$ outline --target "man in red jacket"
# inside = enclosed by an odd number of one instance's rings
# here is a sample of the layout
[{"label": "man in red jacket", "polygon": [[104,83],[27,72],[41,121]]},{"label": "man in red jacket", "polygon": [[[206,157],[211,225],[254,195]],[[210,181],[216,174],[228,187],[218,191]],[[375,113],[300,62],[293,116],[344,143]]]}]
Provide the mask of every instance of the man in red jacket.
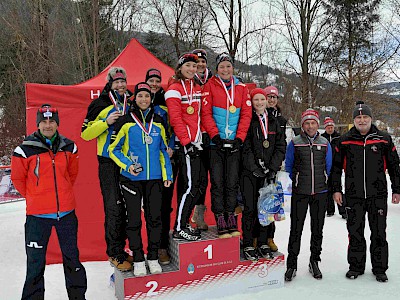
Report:
[{"label": "man in red jacket", "polygon": [[22,295],[22,299],[44,299],[44,276],[47,246],[53,225],[56,230],[62,254],[66,286],[69,299],[84,299],[87,287],[87,281],[85,269],[79,260],[79,253],[77,245],[77,230],[78,224],[75,209],[76,205],[73,190],[73,186],[78,173],[78,153],[76,144],[58,133],[59,117],[57,109],[45,103],[37,112],[37,121],[38,131],[26,137],[22,144],[15,149],[12,157],[11,178],[16,189],[26,198],[27,212],[25,227],[25,245],[27,257],[27,273]]}]

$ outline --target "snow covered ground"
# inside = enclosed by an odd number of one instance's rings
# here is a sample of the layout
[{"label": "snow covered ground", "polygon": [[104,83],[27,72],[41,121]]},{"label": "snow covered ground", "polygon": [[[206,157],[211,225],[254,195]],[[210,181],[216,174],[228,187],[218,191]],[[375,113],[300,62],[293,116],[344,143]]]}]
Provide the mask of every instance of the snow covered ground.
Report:
[{"label": "snow covered ground", "polygon": [[[394,205],[389,201],[388,227],[387,231],[389,246],[389,269],[387,273],[390,280],[386,283],[378,283],[372,273],[368,255],[366,273],[356,280],[345,279],[345,273],[348,269],[346,258],[347,236],[345,222],[337,213],[332,217],[325,220],[324,234],[321,269],[323,273],[323,279],[319,281],[315,280],[308,272],[309,247],[310,233],[308,216],[303,234],[301,253],[299,257],[297,277],[291,283],[285,283],[284,288],[267,290],[252,294],[241,294],[224,298],[229,300],[258,299],[354,299],[398,299],[400,294],[399,290],[400,274],[400,252],[398,248],[400,244],[400,205]],[[2,258],[0,265],[0,300],[12,300],[20,299],[25,275],[26,262],[24,248],[25,202],[15,202],[0,205],[0,254]],[[87,272],[88,282],[87,300],[115,300],[114,291],[110,286],[109,279],[113,271],[107,262],[89,262],[84,264]],[[61,265],[48,265],[45,274],[46,299],[67,300],[63,271]],[[275,241],[282,252],[286,255],[290,221],[288,219],[277,224],[277,228]],[[369,229],[367,224],[366,229],[366,237],[369,244]]]}]

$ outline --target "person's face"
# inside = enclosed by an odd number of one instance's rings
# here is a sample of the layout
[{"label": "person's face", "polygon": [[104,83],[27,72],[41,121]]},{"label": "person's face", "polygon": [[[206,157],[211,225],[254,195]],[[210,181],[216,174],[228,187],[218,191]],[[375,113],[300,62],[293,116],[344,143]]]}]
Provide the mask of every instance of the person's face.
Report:
[{"label": "person's face", "polygon": [[334,131],[334,127],[333,125],[329,125],[325,127],[325,130],[327,134],[331,135]]},{"label": "person's face", "polygon": [[318,128],[319,127],[317,122],[314,120],[307,120],[303,123],[302,127],[304,131],[308,136],[313,137],[314,137],[317,132]]},{"label": "person's face", "polygon": [[252,103],[253,107],[257,114],[262,114],[265,110],[267,106],[267,101],[266,97],[262,94],[255,94],[252,99]]},{"label": "person's face", "polygon": [[273,107],[271,108],[276,108],[276,107],[278,100],[278,96],[277,96],[274,94],[271,94],[267,95],[267,107],[269,108]]},{"label": "person's face", "polygon": [[372,118],[370,116],[366,115],[357,115],[354,120],[354,124],[357,130],[363,135],[367,134],[369,131],[371,127],[372,122]]},{"label": "person's face", "polygon": [[111,88],[112,90],[116,90],[119,95],[122,96],[124,95],[127,89],[127,84],[126,80],[120,79],[113,81],[112,84]]},{"label": "person's face", "polygon": [[227,61],[224,61],[219,64],[217,70],[217,74],[224,80],[230,80],[233,74],[233,66],[231,62]]},{"label": "person's face", "polygon": [[155,93],[159,91],[161,87],[161,80],[157,77],[152,77],[147,80],[147,84],[149,84],[152,93]]},{"label": "person's face", "polygon": [[198,73],[202,73],[202,75],[205,71],[207,66],[207,61],[203,58],[199,58],[198,60],[197,67],[197,71]]},{"label": "person's face", "polygon": [[184,77],[186,79],[192,79],[197,71],[197,63],[192,61],[187,61],[189,62],[185,62],[180,68],[181,73]]},{"label": "person's face", "polygon": [[139,108],[144,111],[145,110],[149,107],[151,102],[151,98],[150,93],[149,93],[146,91],[141,91],[136,95],[135,96],[135,100]]},{"label": "person's face", "polygon": [[53,137],[57,130],[58,126],[55,120],[49,119],[47,119],[40,122],[38,127],[41,133],[41,134],[50,139],[51,138]]}]

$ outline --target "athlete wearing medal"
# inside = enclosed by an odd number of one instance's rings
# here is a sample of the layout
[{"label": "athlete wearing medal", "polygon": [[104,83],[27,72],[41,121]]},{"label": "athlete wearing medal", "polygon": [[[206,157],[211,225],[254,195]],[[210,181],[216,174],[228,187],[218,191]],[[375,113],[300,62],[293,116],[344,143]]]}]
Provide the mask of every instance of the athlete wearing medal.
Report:
[{"label": "athlete wearing medal", "polygon": [[83,123],[81,135],[82,139],[88,141],[93,139],[97,139],[97,155],[99,166],[99,176],[100,186],[102,194],[105,214],[105,238],[107,246],[106,252],[109,257],[110,262],[121,271],[128,271],[132,269],[131,264],[125,259],[131,260],[124,251],[126,235],[125,229],[126,223],[126,214],[124,202],[122,198],[118,180],[119,172],[119,168],[109,157],[108,149],[115,123],[120,117],[128,111],[128,103],[127,99],[133,94],[127,88],[127,80],[126,71],[120,67],[111,67],[107,75],[107,82],[99,98],[92,101],[88,108],[87,114]]},{"label": "athlete wearing medal", "polygon": [[178,182],[177,186],[178,202],[175,226],[173,236],[174,238],[190,240],[198,240],[200,237],[200,232],[192,228],[189,223],[189,218],[196,203],[201,194],[205,193],[204,178],[206,175],[204,167],[200,158],[200,154],[202,150],[202,138],[200,125],[201,97],[201,87],[195,82],[194,77],[196,73],[198,59],[197,55],[190,53],[185,53],[179,58],[174,77],[165,95],[167,105],[170,118],[170,122],[174,130],[176,137],[176,155],[178,167]]},{"label": "athlete wearing medal", "polygon": [[239,181],[241,147],[247,133],[251,118],[251,104],[248,88],[233,75],[233,59],[226,53],[219,54],[216,59],[217,73],[203,86],[202,109],[202,124],[212,140],[210,152],[210,168],[212,212],[214,213],[218,229],[218,234],[220,238],[227,238],[241,235],[237,227],[237,223],[234,213],[237,202],[237,197]]},{"label": "athlete wearing medal", "polygon": [[142,198],[148,236],[147,263],[151,274],[161,273],[162,269],[158,261],[158,251],[160,247],[162,225],[161,220],[162,192],[163,187],[169,187],[172,182],[172,168],[167,150],[167,143],[165,130],[162,119],[159,115],[155,114],[150,95],[150,87],[146,82],[136,84],[133,102],[129,114],[122,117],[117,121],[113,135],[113,141],[109,148],[110,156],[121,169],[120,182],[127,209],[127,232],[129,243],[129,247],[132,251],[134,264],[134,276],[141,276],[147,274],[141,234],[141,216]]},{"label": "athlete wearing medal", "polygon": [[[243,245],[245,258],[249,260],[256,260],[260,257],[270,258],[272,252],[268,244],[268,226],[264,227],[260,226],[258,219],[257,203],[259,189],[264,186],[264,181],[273,182],[285,156],[286,147],[284,135],[276,118],[267,112],[267,103],[266,94],[263,89],[257,88],[252,90],[250,94],[252,99],[253,111],[251,123],[243,146],[243,171],[241,177],[241,190],[244,203],[244,209],[242,215]],[[256,230],[258,236],[256,248],[253,245],[253,237]]]}]

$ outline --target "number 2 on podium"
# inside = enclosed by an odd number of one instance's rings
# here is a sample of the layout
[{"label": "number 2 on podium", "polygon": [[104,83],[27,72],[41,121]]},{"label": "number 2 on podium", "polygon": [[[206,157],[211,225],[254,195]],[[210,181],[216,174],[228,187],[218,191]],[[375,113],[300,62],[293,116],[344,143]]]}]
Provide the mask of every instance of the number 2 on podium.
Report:
[{"label": "number 2 on podium", "polygon": [[206,253],[207,253],[207,259],[210,260],[213,258],[213,248],[211,243],[210,245],[209,245],[205,248],[204,248],[203,252]]}]

